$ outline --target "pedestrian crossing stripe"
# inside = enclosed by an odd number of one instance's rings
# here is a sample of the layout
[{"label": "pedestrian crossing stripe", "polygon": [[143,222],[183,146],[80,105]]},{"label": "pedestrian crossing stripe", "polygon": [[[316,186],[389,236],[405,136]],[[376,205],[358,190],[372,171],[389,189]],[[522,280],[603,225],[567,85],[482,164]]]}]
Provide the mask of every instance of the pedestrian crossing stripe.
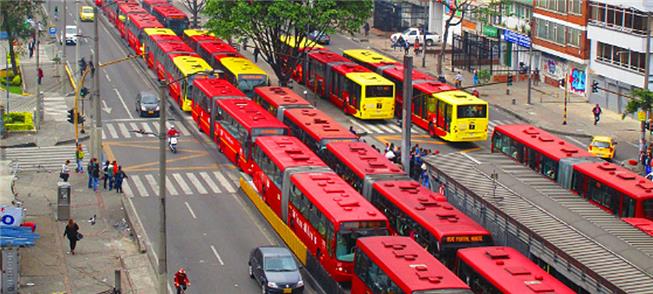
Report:
[{"label": "pedestrian crossing stripe", "polygon": [[[189,196],[194,195],[207,196],[216,194],[227,193],[232,194],[238,192],[235,187],[221,171],[200,171],[198,172],[181,172],[171,173],[166,176],[166,195],[173,196]],[[134,175],[128,175],[128,177],[123,183],[122,187],[125,194],[129,197],[147,197],[159,195],[159,176],[155,174],[136,174]]]},{"label": "pedestrian crossing stripe", "polygon": [[67,115],[68,107],[65,100],[65,97],[57,96],[52,96],[43,98],[44,111],[45,121],[67,121]]},{"label": "pedestrian crossing stripe", "polygon": [[523,122],[516,120],[490,120],[488,123],[488,133],[492,133],[495,127],[499,125],[519,124],[522,124]]},{"label": "pedestrian crossing stripe", "polygon": [[[350,122],[354,125],[354,129],[360,132],[370,134],[399,134],[403,132],[402,127],[394,122],[385,122],[379,123],[367,122],[363,122],[351,119],[350,118]],[[411,126],[411,133],[416,134],[427,134],[427,131],[415,125]]]},{"label": "pedestrian crossing stripe", "polygon": [[[105,123],[104,127],[102,130],[102,139],[108,139],[137,138],[148,137],[160,133],[159,120],[136,120],[134,121],[110,122]],[[167,131],[173,124],[179,132],[181,136],[188,136],[192,135],[185,126],[180,123],[174,124],[170,122],[166,122],[167,129],[163,131]],[[138,130],[143,130],[146,134],[137,133]]]},{"label": "pedestrian crossing stripe", "polygon": [[[13,161],[12,166],[17,166],[19,171],[57,171],[61,169],[63,163],[67,160],[71,161],[70,167],[71,171],[76,167],[75,149],[75,145],[59,145],[61,146],[40,147],[5,148],[5,159]],[[89,156],[85,156],[83,160],[83,167],[85,170],[88,160],[89,162]],[[82,144],[85,154],[89,154],[87,146]]]}]

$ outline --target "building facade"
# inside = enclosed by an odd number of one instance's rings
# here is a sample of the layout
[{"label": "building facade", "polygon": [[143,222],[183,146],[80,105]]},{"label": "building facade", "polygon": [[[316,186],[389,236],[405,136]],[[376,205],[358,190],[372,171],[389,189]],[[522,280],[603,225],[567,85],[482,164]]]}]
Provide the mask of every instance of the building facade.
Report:
[{"label": "building facade", "polygon": [[650,73],[651,57],[646,52],[651,52],[650,27],[650,14],[653,10],[653,0],[628,1],[628,6],[620,5],[615,5],[615,1],[603,0],[594,0],[589,2],[589,19],[587,29],[587,34],[591,44],[590,61],[590,79],[597,82],[601,89],[596,93],[589,92],[589,102],[600,104],[605,108],[620,112],[624,111],[631,90],[635,88],[653,88],[653,80],[647,77]]}]

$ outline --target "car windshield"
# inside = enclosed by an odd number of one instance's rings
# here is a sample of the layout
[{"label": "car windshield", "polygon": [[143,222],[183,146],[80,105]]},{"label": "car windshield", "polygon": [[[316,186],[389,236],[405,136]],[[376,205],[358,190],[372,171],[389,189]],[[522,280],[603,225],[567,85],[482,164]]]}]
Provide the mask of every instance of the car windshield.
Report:
[{"label": "car windshield", "polygon": [[89,7],[84,7],[83,9],[82,7],[82,12],[85,13],[93,13],[93,8]]},{"label": "car windshield", "polygon": [[73,27],[67,27],[66,30],[66,34],[69,35],[73,35],[77,34],[77,29]]},{"label": "car windshield", "polygon": [[609,142],[601,141],[593,141],[592,144],[592,146],[599,148],[606,148],[610,147],[610,146]]},{"label": "car windshield", "polygon": [[152,95],[143,95],[141,99],[142,103],[145,104],[155,104],[159,101],[157,101],[157,97]]},{"label": "car windshield", "polygon": [[292,256],[286,255],[284,256],[272,256],[264,257],[264,270],[274,272],[293,271],[297,271],[297,266]]},{"label": "car windshield", "polygon": [[[336,237],[336,257],[338,261],[353,262],[355,245],[358,238],[370,236],[382,236],[387,235],[387,230],[384,226],[383,222],[347,222],[342,225],[341,228]],[[345,228],[350,227],[352,228]]]},{"label": "car windshield", "polygon": [[410,33],[411,30],[410,29],[406,29],[405,32],[404,30],[402,34],[406,35]]}]

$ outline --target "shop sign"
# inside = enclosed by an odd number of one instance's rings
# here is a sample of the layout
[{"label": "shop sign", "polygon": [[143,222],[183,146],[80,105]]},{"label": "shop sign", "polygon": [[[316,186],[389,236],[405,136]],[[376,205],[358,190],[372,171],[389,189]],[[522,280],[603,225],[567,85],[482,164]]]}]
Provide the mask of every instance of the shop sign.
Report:
[{"label": "shop sign", "polygon": [[508,30],[504,30],[504,40],[511,43],[515,43],[521,46],[526,48],[530,48],[531,44],[531,40],[528,36],[521,34]]},{"label": "shop sign", "polygon": [[496,27],[485,25],[483,25],[482,30],[483,35],[490,37],[497,38],[498,36],[498,30]]},{"label": "shop sign", "polygon": [[476,31],[476,23],[468,20],[463,19],[462,23],[462,27],[467,30],[472,31]]}]

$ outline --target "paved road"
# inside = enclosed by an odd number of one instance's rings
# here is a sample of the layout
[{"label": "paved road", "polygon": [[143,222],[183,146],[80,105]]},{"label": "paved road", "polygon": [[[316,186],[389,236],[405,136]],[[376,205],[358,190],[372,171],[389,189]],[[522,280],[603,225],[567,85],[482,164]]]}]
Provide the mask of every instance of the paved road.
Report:
[{"label": "paved road", "polygon": [[[226,293],[253,293],[261,290],[247,275],[247,260],[250,250],[258,245],[281,244],[280,240],[238,189],[237,172],[204,136],[196,136],[197,130],[191,123],[186,128],[180,121],[190,119],[188,115],[178,116],[170,112],[168,123],[180,127],[181,134],[178,154],[168,154],[167,196],[168,269],[171,273],[182,266],[186,268],[192,280],[192,292],[197,293],[212,293],[219,287]],[[103,129],[104,149],[107,156],[118,160],[126,169],[128,176],[124,189],[129,198],[134,204],[148,236],[154,245],[154,252],[158,255],[159,218],[158,203],[158,141],[153,137],[131,132],[136,129],[155,132],[159,131],[158,119],[140,119],[134,109],[136,94],[141,90],[154,90],[148,72],[144,74],[135,61],[128,61],[100,69],[95,73],[100,75],[101,95],[103,102]],[[114,28],[100,22],[100,61],[107,61],[121,58],[131,53]],[[88,61],[94,53],[92,40],[80,42],[79,55]],[[68,23],[74,23],[78,11],[74,2],[67,1]],[[66,46],[67,59],[74,70],[77,61],[74,46]],[[93,23],[76,23],[84,35],[93,35]],[[316,293],[308,284],[306,293]],[[87,86],[92,84],[89,78]],[[59,1],[60,13],[62,5]]]}]

